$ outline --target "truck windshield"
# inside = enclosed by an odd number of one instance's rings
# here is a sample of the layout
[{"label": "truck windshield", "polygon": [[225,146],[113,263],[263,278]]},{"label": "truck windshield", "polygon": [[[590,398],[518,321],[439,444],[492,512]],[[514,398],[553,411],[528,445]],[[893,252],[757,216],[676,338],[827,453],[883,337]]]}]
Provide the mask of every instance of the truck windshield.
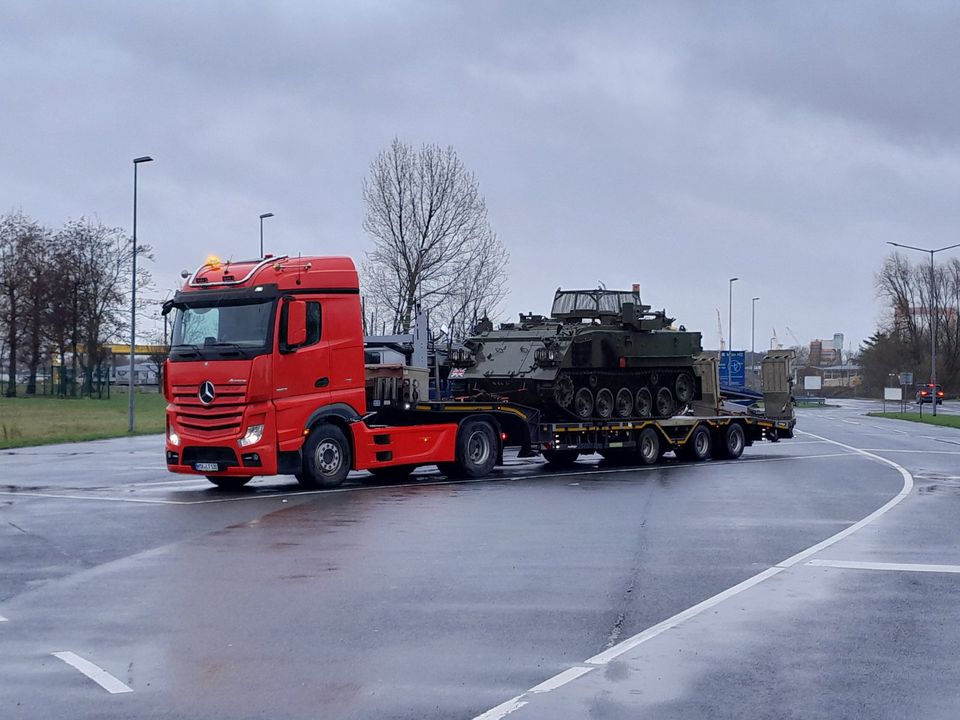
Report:
[{"label": "truck windshield", "polygon": [[199,356],[239,356],[248,357],[268,351],[271,347],[272,336],[271,332],[274,302],[268,302],[206,305],[202,304],[180,305],[174,322],[171,352],[171,357],[182,359]]}]

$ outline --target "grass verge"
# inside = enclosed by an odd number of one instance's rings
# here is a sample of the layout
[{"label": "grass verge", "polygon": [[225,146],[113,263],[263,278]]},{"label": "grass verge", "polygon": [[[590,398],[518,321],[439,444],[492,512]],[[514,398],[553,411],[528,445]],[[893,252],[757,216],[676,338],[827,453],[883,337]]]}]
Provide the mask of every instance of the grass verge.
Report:
[{"label": "grass verge", "polygon": [[[8,398],[0,396],[0,449],[66,442],[72,442],[117,437],[127,435],[128,415],[128,395],[115,392],[110,399],[71,398],[67,399],[42,396]],[[158,393],[146,392],[135,395],[135,434],[163,433],[165,427],[165,399]]]},{"label": "grass verge", "polygon": [[956,415],[938,415],[934,417],[931,412],[924,412],[922,419],[918,412],[910,412],[902,413],[898,412],[878,413],[871,412],[868,416],[903,420],[915,422],[919,422],[924,424],[960,428],[960,416]]}]

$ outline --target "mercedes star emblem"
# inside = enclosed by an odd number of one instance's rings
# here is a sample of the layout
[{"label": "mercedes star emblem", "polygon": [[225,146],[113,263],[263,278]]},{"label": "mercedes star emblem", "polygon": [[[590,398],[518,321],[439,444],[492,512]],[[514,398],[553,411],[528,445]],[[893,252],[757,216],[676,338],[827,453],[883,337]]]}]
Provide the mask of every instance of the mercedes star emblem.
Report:
[{"label": "mercedes star emblem", "polygon": [[214,384],[211,381],[207,380],[200,385],[198,396],[201,402],[206,405],[212,403],[216,396]]}]

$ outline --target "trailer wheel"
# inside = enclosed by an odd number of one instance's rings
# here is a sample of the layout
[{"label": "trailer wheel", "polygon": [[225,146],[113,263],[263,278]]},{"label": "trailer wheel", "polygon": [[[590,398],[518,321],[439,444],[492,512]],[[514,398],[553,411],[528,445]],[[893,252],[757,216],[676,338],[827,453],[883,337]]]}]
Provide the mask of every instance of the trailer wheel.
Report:
[{"label": "trailer wheel", "polygon": [[657,416],[663,418],[671,417],[674,413],[675,409],[675,403],[673,395],[668,387],[661,387],[657,390],[656,397],[656,406]]},{"label": "trailer wheel", "polygon": [[602,388],[597,392],[595,401],[596,413],[600,418],[609,418],[613,414],[614,406],[614,397],[612,391],[607,388]]},{"label": "trailer wheel", "polygon": [[219,488],[224,489],[238,489],[242,487],[252,480],[252,476],[211,476],[209,475],[205,477],[213,484]]},{"label": "trailer wheel", "polygon": [[679,459],[696,462],[705,460],[711,456],[712,442],[711,434],[706,426],[702,425],[698,425],[693,431],[690,437],[684,445],[677,449],[676,453]]},{"label": "trailer wheel", "polygon": [[660,440],[656,431],[650,427],[642,429],[637,439],[636,454],[637,458],[642,465],[651,465],[656,463],[660,457]]},{"label": "trailer wheel", "polygon": [[301,473],[295,474],[298,481],[303,487],[318,488],[333,488],[343,484],[352,464],[350,445],[344,432],[337,425],[322,423],[313,428],[303,446],[303,467]]},{"label": "trailer wheel", "polygon": [[720,442],[716,444],[714,451],[714,456],[723,459],[737,459],[742,455],[745,445],[745,434],[741,424],[732,422],[721,431]]},{"label": "trailer wheel", "polygon": [[651,417],[653,408],[653,399],[649,388],[643,387],[636,392],[635,403],[635,409],[636,415],[642,418],[647,418]]},{"label": "trailer wheel", "polygon": [[456,477],[482,477],[490,473],[496,463],[498,455],[498,444],[496,431],[487,420],[465,420],[458,429],[456,443],[456,461],[451,464],[442,464],[438,466],[445,475]]},{"label": "trailer wheel", "polygon": [[555,467],[569,467],[573,465],[579,456],[579,452],[575,450],[545,450],[541,453],[548,464]]}]

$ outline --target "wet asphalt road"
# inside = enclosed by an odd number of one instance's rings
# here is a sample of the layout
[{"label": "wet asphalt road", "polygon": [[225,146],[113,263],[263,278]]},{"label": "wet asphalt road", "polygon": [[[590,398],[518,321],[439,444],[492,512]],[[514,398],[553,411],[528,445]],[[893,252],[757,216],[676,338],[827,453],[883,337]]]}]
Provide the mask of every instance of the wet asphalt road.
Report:
[{"label": "wet asphalt road", "polygon": [[[804,435],[792,441],[753,446],[739,462],[660,466],[650,469],[604,468],[589,458],[570,473],[548,473],[537,463],[516,461],[489,481],[449,484],[433,472],[397,487],[349,485],[340,491],[304,493],[286,479],[257,481],[248,492],[223,492],[164,470],[159,438],[139,438],[0,453],[0,677],[0,716],[15,718],[471,718],[501,706],[486,717],[534,718],[717,717],[955,717],[960,706],[956,595],[960,573],[911,571],[919,564],[960,565],[956,518],[960,496],[960,432],[862,417],[866,403],[848,402],[845,407],[801,411],[801,429],[849,448]],[[621,653],[642,632],[844,530],[890,501],[905,487],[902,472],[849,449],[863,448],[905,466],[914,484],[900,503],[855,533]],[[70,651],[109,673],[133,691],[111,694],[53,654]],[[862,563],[893,563],[899,569],[861,570]],[[585,662],[612,647],[617,656],[603,662]]]}]

